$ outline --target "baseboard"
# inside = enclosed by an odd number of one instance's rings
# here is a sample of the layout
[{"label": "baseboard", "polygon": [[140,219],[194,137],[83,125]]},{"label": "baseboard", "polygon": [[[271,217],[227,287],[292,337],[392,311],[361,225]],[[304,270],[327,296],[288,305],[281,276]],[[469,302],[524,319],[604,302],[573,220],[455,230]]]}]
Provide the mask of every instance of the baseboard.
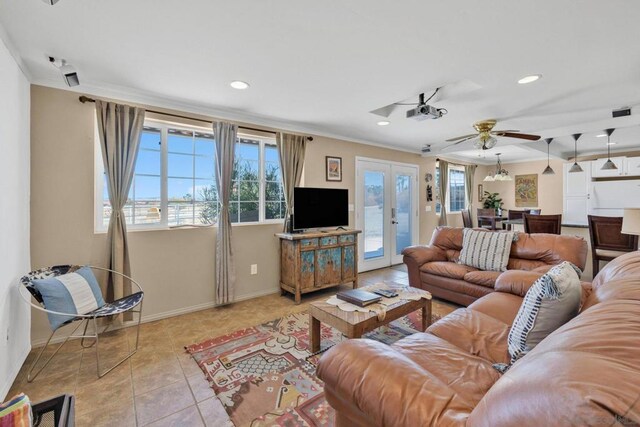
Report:
[{"label": "baseboard", "polygon": [[9,378],[5,379],[6,383],[2,384],[0,388],[0,402],[5,401],[8,393],[25,361],[27,357],[31,350],[31,346],[28,345],[17,360],[9,373]]},{"label": "baseboard", "polygon": [[[220,305],[212,301],[192,306],[177,309],[149,315],[143,315],[142,318],[141,323],[147,323],[173,317],[190,313],[216,307]],[[273,288],[242,295],[237,297],[234,302],[238,302],[273,294],[279,292],[281,288]],[[31,342],[33,348],[43,346],[46,342],[46,337],[45,339],[35,340]],[[137,321],[129,321],[118,327],[114,327],[113,330],[133,326],[137,324]],[[61,343],[64,339],[64,334],[51,340],[50,344]]]}]

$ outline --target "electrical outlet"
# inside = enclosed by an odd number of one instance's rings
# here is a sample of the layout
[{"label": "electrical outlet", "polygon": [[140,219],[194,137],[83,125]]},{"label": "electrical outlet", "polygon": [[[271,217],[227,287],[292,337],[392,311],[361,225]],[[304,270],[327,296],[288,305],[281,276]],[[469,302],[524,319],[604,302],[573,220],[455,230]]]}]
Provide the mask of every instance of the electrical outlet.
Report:
[{"label": "electrical outlet", "polygon": [[431,205],[425,205],[425,212],[431,212],[432,210],[432,209]]},{"label": "electrical outlet", "polygon": [[251,267],[251,275],[257,275],[258,273],[258,271],[257,264],[252,264]]}]

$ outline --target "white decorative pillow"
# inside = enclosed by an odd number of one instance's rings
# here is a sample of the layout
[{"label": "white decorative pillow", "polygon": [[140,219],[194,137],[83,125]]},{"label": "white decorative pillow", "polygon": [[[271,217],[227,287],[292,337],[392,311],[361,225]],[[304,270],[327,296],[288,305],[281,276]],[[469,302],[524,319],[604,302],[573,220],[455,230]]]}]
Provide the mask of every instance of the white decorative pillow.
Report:
[{"label": "white decorative pillow", "polygon": [[515,232],[498,232],[482,231],[465,228],[463,231],[463,243],[461,252],[459,258],[459,263],[487,271],[506,271],[512,243],[514,239]]},{"label": "white decorative pillow", "polygon": [[508,349],[511,356],[511,365],[524,356],[551,333],[577,315],[579,310],[582,291],[579,276],[582,271],[570,262],[566,261],[550,269],[534,283],[526,294],[512,326],[508,338]]}]

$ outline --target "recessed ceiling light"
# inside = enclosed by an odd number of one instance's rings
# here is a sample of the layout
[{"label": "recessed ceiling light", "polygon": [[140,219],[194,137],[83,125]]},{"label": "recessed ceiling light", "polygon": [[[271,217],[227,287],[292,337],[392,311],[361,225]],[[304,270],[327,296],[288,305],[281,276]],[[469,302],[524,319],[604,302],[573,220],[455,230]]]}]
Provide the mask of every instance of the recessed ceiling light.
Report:
[{"label": "recessed ceiling light", "polygon": [[246,82],[237,80],[238,81],[232,81],[230,84],[231,87],[235,89],[243,90],[248,88],[250,85],[247,83]]},{"label": "recessed ceiling light", "polygon": [[532,75],[529,75],[524,77],[519,80],[518,81],[519,84],[525,84],[529,83],[534,82],[541,78],[543,76],[540,74],[536,74]]},{"label": "recessed ceiling light", "polygon": [[606,134],[599,134],[595,136],[598,138],[606,137],[608,135]]},{"label": "recessed ceiling light", "polygon": [[614,145],[617,143],[615,142],[608,142],[607,145]]},{"label": "recessed ceiling light", "polygon": [[390,121],[380,121],[376,123],[378,124],[376,125],[382,126],[386,126],[390,124]]}]

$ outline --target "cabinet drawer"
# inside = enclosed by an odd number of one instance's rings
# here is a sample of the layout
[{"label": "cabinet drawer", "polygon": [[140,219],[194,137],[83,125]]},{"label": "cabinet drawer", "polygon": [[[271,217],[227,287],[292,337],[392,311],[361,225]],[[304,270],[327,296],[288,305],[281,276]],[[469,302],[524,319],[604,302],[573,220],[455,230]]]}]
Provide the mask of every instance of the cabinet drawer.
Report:
[{"label": "cabinet drawer", "polygon": [[313,247],[317,247],[318,245],[318,239],[316,238],[313,238],[309,239],[301,239],[300,242],[301,247],[306,248]]},{"label": "cabinet drawer", "polygon": [[343,235],[339,237],[340,243],[354,243],[355,237],[354,235]]},{"label": "cabinet drawer", "polygon": [[326,236],[328,237],[324,237],[320,238],[320,246],[327,246],[336,245],[337,243],[337,236]]}]

